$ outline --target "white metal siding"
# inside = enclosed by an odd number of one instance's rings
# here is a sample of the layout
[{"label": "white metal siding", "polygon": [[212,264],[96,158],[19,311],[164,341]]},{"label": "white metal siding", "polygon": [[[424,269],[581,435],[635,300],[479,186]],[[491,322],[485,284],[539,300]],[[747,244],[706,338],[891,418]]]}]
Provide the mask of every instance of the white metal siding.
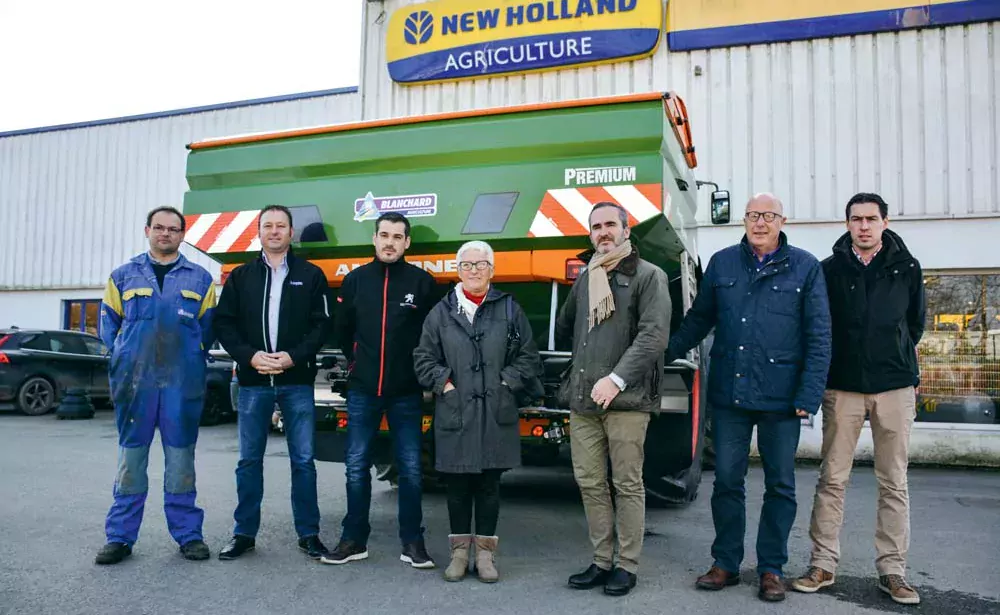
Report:
[{"label": "white metal siding", "polygon": [[[386,69],[385,36],[389,13],[416,2],[388,0],[378,4],[366,3],[361,90],[363,94],[362,117],[369,119],[627,93],[674,90],[685,100],[692,123],[701,179],[712,179],[731,191],[735,217],[741,216],[743,203],[755,192],[774,191],[786,204],[786,213],[794,220],[841,220],[845,201],[857,191],[878,191],[888,200],[896,217],[948,217],[1000,213],[1000,61],[997,56],[1000,22],[872,35],[673,53],[669,52],[664,37],[653,58],[598,67],[425,86],[403,86],[392,82]],[[707,222],[707,208],[702,207],[701,220]]]},{"label": "white metal siding", "polygon": [[[238,133],[295,128],[306,125],[328,124],[356,120],[360,112],[357,93],[349,93],[127,122],[0,138],[0,244],[4,251],[0,263],[0,289],[101,287],[112,269],[146,247],[143,228],[147,211],[162,204],[180,207],[187,187],[185,177],[186,145],[195,140]],[[184,253],[217,274],[219,268],[210,258],[184,246]]]}]

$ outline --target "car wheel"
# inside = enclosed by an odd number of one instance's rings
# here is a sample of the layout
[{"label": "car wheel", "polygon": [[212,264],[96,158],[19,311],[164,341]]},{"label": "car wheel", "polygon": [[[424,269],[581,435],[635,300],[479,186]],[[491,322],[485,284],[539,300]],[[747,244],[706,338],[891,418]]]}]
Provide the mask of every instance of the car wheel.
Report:
[{"label": "car wheel", "polygon": [[202,426],[213,426],[221,423],[226,409],[222,391],[214,387],[209,387],[206,392],[200,424]]},{"label": "car wheel", "polygon": [[398,487],[398,473],[394,464],[376,464],[375,467],[376,474],[375,475],[376,480],[389,482],[392,487]]},{"label": "car wheel", "polygon": [[56,396],[53,384],[45,378],[39,377],[34,377],[27,380],[22,386],[18,394],[18,406],[23,413],[30,416],[41,416],[51,411],[56,401]]}]

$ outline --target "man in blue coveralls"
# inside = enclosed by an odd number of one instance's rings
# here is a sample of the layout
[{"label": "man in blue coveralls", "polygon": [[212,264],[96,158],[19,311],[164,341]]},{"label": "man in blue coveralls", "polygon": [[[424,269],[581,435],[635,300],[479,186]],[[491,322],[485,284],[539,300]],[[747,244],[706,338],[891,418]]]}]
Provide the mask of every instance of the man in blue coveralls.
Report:
[{"label": "man in blue coveralls", "polygon": [[159,428],[165,456],[164,509],[169,530],[185,559],[206,560],[211,555],[202,535],[203,511],[196,506],[194,452],[204,402],[207,352],[212,342],[211,321],[216,299],[213,278],[204,268],[189,262],[178,251],[186,229],[185,218],[173,207],[159,207],[148,214],[145,232],[151,249],[111,272],[102,304],[100,336],[111,351],[109,375],[119,437],[118,471],[114,486],[114,500],[105,522],[107,544],[97,553],[96,564],[116,564],[129,556],[137,539],[148,489],[147,468],[148,456],[155,429]]}]

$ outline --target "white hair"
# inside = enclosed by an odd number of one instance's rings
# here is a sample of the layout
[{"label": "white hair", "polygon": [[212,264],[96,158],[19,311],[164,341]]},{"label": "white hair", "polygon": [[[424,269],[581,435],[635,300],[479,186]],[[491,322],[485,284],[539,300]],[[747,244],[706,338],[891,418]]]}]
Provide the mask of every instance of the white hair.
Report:
[{"label": "white hair", "polygon": [[480,240],[475,240],[464,243],[458,250],[456,256],[456,261],[461,262],[463,253],[470,250],[477,250],[483,252],[486,256],[487,261],[492,265],[494,265],[494,251],[488,243]]}]

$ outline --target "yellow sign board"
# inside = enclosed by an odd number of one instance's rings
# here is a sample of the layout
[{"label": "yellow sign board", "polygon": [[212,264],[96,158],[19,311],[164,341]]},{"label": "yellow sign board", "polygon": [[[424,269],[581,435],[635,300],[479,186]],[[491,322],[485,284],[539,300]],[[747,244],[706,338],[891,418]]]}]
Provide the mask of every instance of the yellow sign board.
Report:
[{"label": "yellow sign board", "polygon": [[389,19],[386,47],[388,71],[394,81],[407,84],[453,80],[564,68],[626,60],[651,55],[659,42],[663,26],[663,0],[436,0],[431,2],[410,5],[394,13]]}]

